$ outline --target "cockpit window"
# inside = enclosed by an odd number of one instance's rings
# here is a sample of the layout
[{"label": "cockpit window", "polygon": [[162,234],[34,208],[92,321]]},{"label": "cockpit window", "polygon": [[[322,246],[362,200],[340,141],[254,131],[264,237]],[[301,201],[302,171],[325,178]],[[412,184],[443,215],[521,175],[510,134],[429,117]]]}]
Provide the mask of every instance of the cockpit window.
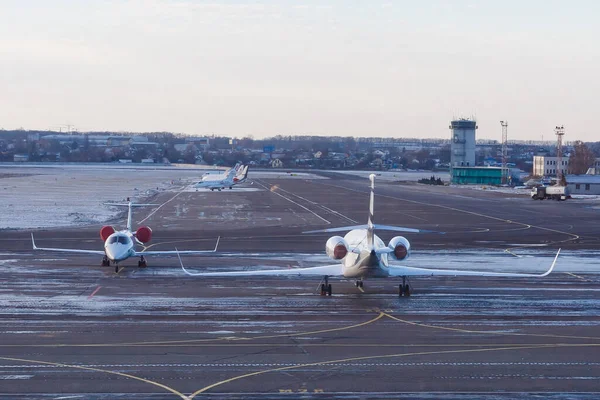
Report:
[{"label": "cockpit window", "polygon": [[130,243],[130,241],[129,237],[125,236],[113,236],[108,239],[108,244],[120,243],[126,245]]}]

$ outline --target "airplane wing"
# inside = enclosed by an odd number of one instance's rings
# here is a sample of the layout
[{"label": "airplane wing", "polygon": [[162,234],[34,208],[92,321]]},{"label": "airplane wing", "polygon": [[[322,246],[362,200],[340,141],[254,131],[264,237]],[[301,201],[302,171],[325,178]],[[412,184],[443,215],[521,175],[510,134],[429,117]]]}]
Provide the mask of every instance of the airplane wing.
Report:
[{"label": "airplane wing", "polygon": [[105,255],[105,252],[102,250],[96,250],[74,249],[52,248],[48,248],[38,247],[36,246],[34,238],[33,233],[31,234],[33,249],[36,250],[51,251],[69,253],[91,254],[100,255]]},{"label": "airplane wing", "polygon": [[399,266],[389,266],[389,275],[392,276],[480,276],[503,277],[544,277],[550,274],[554,268],[556,262],[560,252],[560,249],[559,249],[549,269],[545,272],[541,274],[515,273],[490,272],[486,271],[459,270],[441,269],[435,269]]},{"label": "airplane wing", "polygon": [[[398,227],[386,225],[374,224],[373,226],[375,229],[401,232],[416,233],[444,233],[442,232],[437,232],[428,230],[418,229],[403,227]],[[303,234],[320,233],[345,232],[355,229],[368,229],[368,225],[356,225],[354,226],[347,226],[343,227],[329,228],[317,230],[306,231],[302,232]]]},{"label": "airplane wing", "polygon": [[191,250],[177,251],[179,250],[171,251],[145,251],[135,252],[135,256],[158,255],[177,255],[181,254],[190,255],[198,254],[215,253],[217,250],[220,240],[220,236],[219,236],[216,243],[214,250]]},{"label": "airplane wing", "polygon": [[276,276],[326,276],[342,276],[342,265],[340,262],[339,264],[323,266],[303,268],[291,268],[285,269],[285,268],[270,270],[256,270],[234,271],[213,272],[205,273],[195,273],[189,271],[181,264],[183,270],[187,275],[194,276]]}]

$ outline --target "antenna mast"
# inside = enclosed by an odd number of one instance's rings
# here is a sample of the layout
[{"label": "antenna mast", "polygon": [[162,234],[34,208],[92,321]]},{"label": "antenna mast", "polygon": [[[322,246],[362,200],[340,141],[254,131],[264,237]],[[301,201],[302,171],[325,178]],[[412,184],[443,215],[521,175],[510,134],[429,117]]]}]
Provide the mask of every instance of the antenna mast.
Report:
[{"label": "antenna mast", "polygon": [[507,121],[500,121],[502,128],[502,184],[506,184],[508,179],[508,174],[507,163],[508,157],[507,152],[507,129],[508,125]]},{"label": "antenna mast", "polygon": [[562,143],[563,137],[565,133],[564,130],[564,126],[555,126],[555,134],[557,137],[557,166],[556,173],[557,185],[559,185],[564,175],[562,169]]}]

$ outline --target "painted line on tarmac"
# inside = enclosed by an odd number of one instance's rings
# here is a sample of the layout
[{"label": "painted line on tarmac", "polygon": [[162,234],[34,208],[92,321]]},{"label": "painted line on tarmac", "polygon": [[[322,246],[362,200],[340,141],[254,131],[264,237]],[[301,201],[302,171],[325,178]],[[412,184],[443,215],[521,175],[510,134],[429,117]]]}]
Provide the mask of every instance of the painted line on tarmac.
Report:
[{"label": "painted line on tarmac", "polygon": [[343,331],[368,325],[382,319],[386,314],[380,311],[376,317],[364,322],[348,326],[304,332],[269,335],[250,337],[225,337],[166,341],[137,342],[117,343],[68,344],[32,344],[18,345],[14,344],[10,345],[0,344],[0,348],[11,347],[42,347],[46,348],[59,347],[120,347],[129,346],[133,347],[156,346],[192,345],[198,343],[225,341],[246,341],[290,337],[288,338],[326,333]]},{"label": "painted line on tarmac", "polygon": [[458,328],[454,328],[418,323],[398,318],[388,313],[384,313],[386,317],[396,321],[415,326],[433,329],[445,330],[464,333],[479,334],[485,334],[507,336],[513,336],[536,337],[547,338],[570,339],[600,340],[600,337],[578,336],[559,335],[549,334],[518,333],[514,332],[490,331],[484,331],[470,330]]},{"label": "painted line on tarmac", "polygon": [[278,187],[277,191],[281,191],[284,192],[301,199],[310,203],[318,207],[320,207],[327,211],[345,219],[352,223],[356,224],[360,223],[359,222],[351,218],[344,215],[337,211],[325,206],[321,204],[303,197],[296,194],[292,192],[285,190],[280,187]]},{"label": "painted line on tarmac", "polygon": [[431,355],[454,354],[459,354],[483,352],[518,350],[528,349],[549,348],[564,347],[559,345],[544,344],[538,345],[506,347],[507,346],[492,348],[459,350],[433,351],[405,353],[358,357],[318,362],[302,364],[297,365],[270,369],[244,374],[220,381],[200,389],[190,395],[188,399],[192,399],[199,394],[204,393],[216,387],[242,379],[273,372],[288,371],[296,369],[320,366],[334,365],[357,361],[390,358]]},{"label": "painted line on tarmac", "polygon": [[[399,197],[377,193],[377,196],[416,204],[421,204],[444,209],[460,212],[477,216],[502,222],[521,225],[525,227],[533,228],[550,232],[558,233],[564,235],[570,236],[572,238],[553,242],[553,244],[564,243],[574,241],[579,239],[580,235],[554,229],[524,223],[492,216],[472,211],[465,210],[453,207],[406,199]],[[367,195],[367,191],[357,189],[353,189],[341,186],[333,185],[329,185],[319,182],[314,183],[338,188],[360,193]]]},{"label": "painted line on tarmac", "polygon": [[331,224],[331,222],[322,217],[313,211],[302,205],[279,193],[277,193],[277,189],[272,190],[270,189],[266,186],[257,181],[256,182],[257,184],[263,187],[268,191],[276,195],[281,197],[286,200],[294,204],[311,213],[323,221],[328,224]]},{"label": "painted line on tarmac", "polygon": [[567,274],[576,278],[587,282],[591,282],[592,281],[583,277],[570,272],[565,272],[565,274]]},{"label": "painted line on tarmac", "polygon": [[[591,367],[600,366],[599,362],[492,362],[464,362],[451,361],[447,362],[374,362],[372,363],[362,362],[341,363],[336,366],[363,367],[390,367],[388,366],[403,367],[452,366],[454,367],[465,366],[533,366],[563,366],[567,367],[582,366]],[[304,365],[304,363],[294,362],[287,363],[187,363],[159,364],[86,364],[85,367],[92,368],[233,368],[240,367],[244,368],[261,367],[274,367],[297,366]],[[38,365],[10,365],[0,365],[0,369],[31,368],[61,368],[57,366],[40,364]],[[517,346],[523,346],[523,344],[518,344]],[[495,347],[499,347],[496,343]]]},{"label": "painted line on tarmac", "polygon": [[161,204],[151,212],[143,219],[137,223],[138,225],[143,223],[151,217],[157,212],[164,206],[172,201],[177,197],[183,193],[185,192],[185,188],[178,192],[173,196],[169,199]]},{"label": "painted line on tarmac", "polygon": [[178,396],[184,400],[189,400],[189,397],[170,387],[154,381],[136,376],[124,373],[96,368],[83,366],[60,363],[49,362],[37,360],[33,360],[18,358],[4,357],[0,357],[0,360],[24,362],[25,363],[48,365],[57,367],[77,369],[96,372],[116,375],[150,384],[168,391]]},{"label": "painted line on tarmac", "polygon": [[99,286],[88,296],[88,300],[92,299],[102,287],[103,286]]}]

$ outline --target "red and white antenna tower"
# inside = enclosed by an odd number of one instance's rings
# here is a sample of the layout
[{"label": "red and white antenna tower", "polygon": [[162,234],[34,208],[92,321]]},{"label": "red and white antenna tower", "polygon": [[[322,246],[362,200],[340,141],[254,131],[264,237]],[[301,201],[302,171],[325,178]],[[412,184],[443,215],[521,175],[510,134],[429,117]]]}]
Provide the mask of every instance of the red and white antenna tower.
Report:
[{"label": "red and white antenna tower", "polygon": [[505,184],[507,183],[508,173],[507,164],[508,158],[507,151],[508,153],[507,146],[507,129],[508,125],[507,121],[500,121],[502,128],[502,183]]},{"label": "red and white antenna tower", "polygon": [[556,172],[557,184],[560,184],[563,173],[562,168],[562,139],[565,133],[564,130],[564,126],[555,126],[555,133],[557,137],[557,167]]}]

